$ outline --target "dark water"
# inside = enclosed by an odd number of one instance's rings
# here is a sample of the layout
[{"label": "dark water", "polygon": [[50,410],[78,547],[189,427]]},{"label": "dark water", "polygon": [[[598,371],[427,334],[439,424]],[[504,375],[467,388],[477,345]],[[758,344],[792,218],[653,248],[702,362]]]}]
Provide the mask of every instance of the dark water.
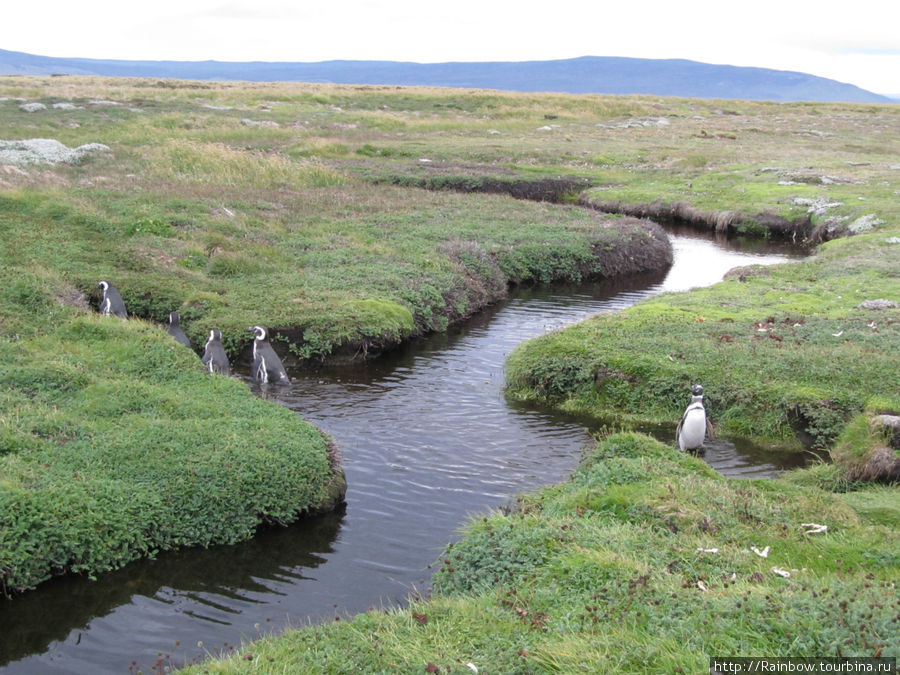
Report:
[{"label": "dark water", "polygon": [[[294,373],[291,387],[266,392],[334,436],[342,450],[349,488],[345,510],[286,528],[264,532],[245,544],[163,554],[158,560],[138,562],[93,582],[82,578],[57,580],[13,601],[0,601],[0,673],[125,673],[134,664],[148,672],[156,664],[177,666],[211,653],[239,649],[242,641],[309,621],[321,621],[399,602],[428,586],[429,568],[470,517],[509,502],[515,494],[567,478],[590,438],[579,421],[508,402],[503,395],[503,363],[509,352],[524,340],[596,314],[625,308],[648,295],[715,283],[732,266],[781,262],[789,257],[757,243],[748,247],[695,235],[673,235],[677,260],[668,274],[575,286],[525,289],[448,333],[424,338],[368,364]],[[747,477],[771,476],[787,467],[784,458],[762,452],[746,443],[717,440],[706,446],[705,459],[726,474]],[[674,428],[658,430],[661,438],[669,441],[674,433]]]}]

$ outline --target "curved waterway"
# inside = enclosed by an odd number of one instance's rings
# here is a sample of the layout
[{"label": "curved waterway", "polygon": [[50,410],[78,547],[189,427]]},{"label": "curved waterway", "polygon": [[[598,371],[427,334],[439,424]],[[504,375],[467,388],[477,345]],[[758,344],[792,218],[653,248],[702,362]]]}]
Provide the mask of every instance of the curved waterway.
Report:
[{"label": "curved waterway", "polygon": [[[156,560],[138,562],[93,581],[82,578],[57,579],[17,599],[0,602],[0,671],[4,673],[114,673],[182,665],[211,653],[240,649],[241,642],[311,621],[331,620],[377,607],[400,603],[429,584],[430,566],[469,518],[509,503],[517,493],[567,479],[591,438],[583,422],[507,401],[503,395],[503,362],[511,350],[525,340],[599,313],[623,309],[650,295],[715,283],[732,267],[754,263],[771,264],[800,257],[756,242],[741,244],[694,234],[672,234],[676,262],[667,273],[602,283],[525,289],[450,331],[419,340],[374,361],[350,366],[292,372],[292,386],[266,392],[333,436],[343,452],[348,485],[346,507],[333,514],[306,520],[291,527],[264,531],[246,544],[165,553]],[[767,454],[747,444],[716,440],[706,446],[704,458],[725,474],[743,477],[771,476],[789,467],[783,457]],[[664,440],[674,436],[674,428],[659,433]]]}]

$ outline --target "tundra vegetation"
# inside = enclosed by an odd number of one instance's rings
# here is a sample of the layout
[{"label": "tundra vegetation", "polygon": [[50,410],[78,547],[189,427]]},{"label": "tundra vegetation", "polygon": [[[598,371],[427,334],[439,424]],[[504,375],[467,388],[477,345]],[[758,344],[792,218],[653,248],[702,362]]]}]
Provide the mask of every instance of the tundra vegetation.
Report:
[{"label": "tundra vegetation", "polygon": [[[307,123],[330,133],[347,126],[335,105],[297,89],[289,124],[276,103],[249,102],[250,90],[223,85],[218,96],[196,98],[193,82],[159,87],[154,82],[5,78],[0,93],[2,188],[0,195],[0,344],[6,361],[0,379],[4,400],[1,437],[0,593],[14,594],[67,571],[95,574],[171,547],[232,542],[251,535],[258,525],[287,522],[340,500],[342,480],[327,438],[293,414],[253,396],[241,382],[205,377],[197,355],[175,343],[161,328],[174,309],[198,353],[212,328],[220,330],[233,362],[242,361],[252,336],[246,326],[267,325],[286,361],[367,357],[418,334],[440,329],[505,295],[510,283],[577,279],[664,268],[672,258],[668,241],[659,227],[569,205],[528,202],[505,196],[416,191],[367,181],[298,147],[311,141]],[[127,322],[96,316],[101,278],[119,289],[131,316]],[[62,517],[84,503],[78,519]]]},{"label": "tundra vegetation", "polygon": [[[3,257],[0,326],[2,416],[0,430],[0,577],[10,593],[67,569],[92,574],[167,547],[238,540],[262,521],[285,522],[325,499],[335,475],[321,434],[230,380],[203,376],[193,355],[155,327],[175,308],[197,350],[210,328],[220,328],[234,360],[246,349],[251,322],[274,327],[279,349],[299,359],[364,358],[425,331],[438,330],[505,294],[508,284],[626,273],[666,264],[667,251],[654,227],[620,215],[669,217],[730,234],[797,238],[820,244],[810,260],[774,268],[740,270],[710,289],[665,295],[521,346],[508,363],[510,395],[592,415],[617,428],[676,422],[695,380],[706,387],[708,408],[720,431],[795,450],[804,442],[838,459],[773,481],[734,481],[717,475],[696,459],[631,431],[604,436],[569,482],[520,499],[519,508],[474,520],[441,560],[432,598],[247,645],[234,658],[198,667],[217,672],[391,672],[400,669],[460,672],[627,671],[696,672],[710,655],[897,655],[898,499],[895,481],[896,439],[878,415],[900,412],[896,376],[900,362],[898,154],[900,111],[896,106],[551,95],[390,87],[13,77],[0,79],[0,140],[51,138],[79,151],[76,163],[25,163],[0,146],[0,233]],[[96,281],[106,278],[119,287],[134,318],[126,322],[93,316]],[[295,486],[272,485],[268,475],[283,475],[289,464]],[[95,521],[61,517],[76,507]]]},{"label": "tundra vegetation", "polygon": [[[896,526],[900,513],[886,486],[838,494],[796,480],[735,480],[722,477],[700,460],[638,433],[618,433],[602,440],[568,482],[520,498],[516,510],[478,517],[469,525],[464,538],[447,549],[434,576],[434,595],[388,611],[371,610],[350,620],[306,627],[244,645],[228,659],[211,660],[185,670],[189,673],[473,672],[527,673],[695,673],[708,671],[710,655],[835,656],[839,655],[896,656],[898,624]],[[808,524],[812,515],[829,530],[817,533]]]}]

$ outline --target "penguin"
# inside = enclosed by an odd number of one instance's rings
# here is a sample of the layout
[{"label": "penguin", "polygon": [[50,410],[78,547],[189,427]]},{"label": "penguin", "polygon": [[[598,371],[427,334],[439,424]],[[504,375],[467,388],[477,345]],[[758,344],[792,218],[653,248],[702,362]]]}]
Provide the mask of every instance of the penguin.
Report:
[{"label": "penguin", "polygon": [[102,300],[100,306],[100,312],[104,315],[113,315],[122,318],[127,318],[127,313],[123,299],[115,287],[104,280],[99,282],[98,287],[102,292]]},{"label": "penguin", "polygon": [[202,361],[207,367],[209,373],[216,374],[230,375],[230,366],[227,355],[221,341],[221,331],[214,329],[210,331],[209,337],[206,343]]},{"label": "penguin", "polygon": [[703,402],[703,386],[696,384],[691,387],[692,396],[691,402],[686,409],[676,429],[676,436],[679,447],[682,451],[700,448],[704,443],[707,433],[712,437],[712,427],[707,419]]},{"label": "penguin", "polygon": [[180,316],[178,312],[171,312],[168,317],[168,322],[167,333],[171,336],[178,342],[190,348],[192,348],[190,341],[180,326]]},{"label": "penguin", "polygon": [[267,330],[261,326],[254,326],[247,329],[254,333],[253,352],[253,363],[251,373],[253,379],[263,383],[273,382],[280,383],[290,383],[289,378],[280,359],[267,339]]}]

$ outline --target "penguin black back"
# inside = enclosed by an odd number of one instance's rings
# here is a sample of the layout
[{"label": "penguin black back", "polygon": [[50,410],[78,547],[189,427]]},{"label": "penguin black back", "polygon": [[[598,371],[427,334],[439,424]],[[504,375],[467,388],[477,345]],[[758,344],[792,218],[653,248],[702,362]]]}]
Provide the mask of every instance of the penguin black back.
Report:
[{"label": "penguin black back", "polygon": [[206,365],[209,373],[216,374],[230,375],[230,365],[227,355],[221,341],[221,331],[213,329],[210,334],[205,346],[204,354],[201,361]]},{"label": "penguin black back", "polygon": [[272,382],[289,383],[290,380],[280,359],[268,340],[266,327],[258,326],[252,326],[247,329],[254,333],[253,352],[253,360],[251,376],[254,380],[265,383]]},{"label": "penguin black back", "polygon": [[113,315],[122,318],[127,318],[127,311],[123,299],[115,287],[111,285],[108,281],[102,280],[98,285],[102,292],[102,298],[100,308],[100,313],[108,316]]},{"label": "penguin black back", "polygon": [[168,322],[167,333],[180,343],[190,348],[192,347],[190,341],[180,326],[180,316],[178,312],[171,312],[168,317]]}]

